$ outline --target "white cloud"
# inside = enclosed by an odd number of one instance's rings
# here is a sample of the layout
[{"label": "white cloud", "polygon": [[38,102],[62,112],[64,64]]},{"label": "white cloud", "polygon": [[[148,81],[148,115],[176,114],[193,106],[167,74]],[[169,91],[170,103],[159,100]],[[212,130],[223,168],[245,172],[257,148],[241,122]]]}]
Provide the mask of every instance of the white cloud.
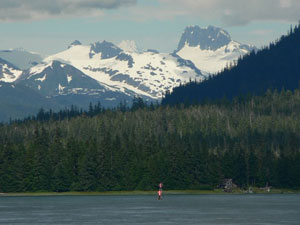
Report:
[{"label": "white cloud", "polygon": [[[169,10],[169,15],[178,16],[182,15],[196,17],[204,19],[220,19],[225,25],[243,25],[253,21],[283,21],[294,22],[299,20],[300,16],[300,0],[159,0],[163,9],[168,8]],[[180,10],[180,14],[176,15],[176,11]]]},{"label": "white cloud", "polygon": [[103,9],[113,9],[125,6],[135,5],[137,2],[137,0],[0,0],[0,21],[32,20],[55,17],[82,16],[88,17],[89,16],[96,16],[102,14]]}]

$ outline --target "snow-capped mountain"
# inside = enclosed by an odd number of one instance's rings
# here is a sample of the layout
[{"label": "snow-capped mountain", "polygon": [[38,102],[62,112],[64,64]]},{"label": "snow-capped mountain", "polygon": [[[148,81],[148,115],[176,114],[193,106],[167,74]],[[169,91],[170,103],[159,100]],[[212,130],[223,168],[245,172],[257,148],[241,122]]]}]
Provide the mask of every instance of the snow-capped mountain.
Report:
[{"label": "snow-capped mountain", "polygon": [[253,46],[245,45],[233,40],[228,32],[220,28],[212,26],[208,26],[207,28],[201,28],[198,26],[188,26],[185,30],[181,38],[177,49],[175,53],[182,58],[187,60],[191,60],[204,74],[212,74],[216,73],[220,71],[224,68],[231,62],[238,59],[241,56],[246,54],[255,49]]},{"label": "snow-capped mountain", "polygon": [[0,53],[0,58],[1,58],[9,62],[18,68],[22,70],[24,70],[28,69],[37,64],[43,61],[43,56],[37,53],[29,52],[21,48],[17,48],[19,49],[7,50],[1,50]]},{"label": "snow-capped mountain", "polygon": [[[117,106],[122,100],[130,104],[133,97],[137,95],[148,101],[159,101],[166,91],[171,91],[175,87],[192,79],[200,81],[208,76],[221,70],[229,63],[252,50],[252,46],[244,45],[231,39],[230,35],[223,29],[211,26],[204,28],[196,26],[186,27],[179,43],[177,50],[170,54],[151,49],[141,52],[133,41],[122,41],[118,46],[108,41],[98,42],[86,46],[77,40],[73,42],[62,52],[46,57],[20,49],[16,50],[0,51],[0,73],[0,80],[11,84],[0,86],[0,92],[6,85],[10,91],[19,90],[21,86],[23,90],[15,93],[22,93],[26,90],[31,90],[31,95],[36,94],[35,98],[49,100],[54,108],[68,107],[72,104],[81,107],[86,108],[90,102],[96,102],[100,101],[103,106]],[[35,108],[40,100],[35,103],[27,100],[21,101]],[[16,105],[13,110],[19,110]],[[24,95],[19,98],[23,99]]]},{"label": "snow-capped mountain", "polygon": [[129,92],[152,99],[160,99],[165,92],[182,83],[189,81],[189,79],[202,79],[202,75],[200,70],[196,68],[192,62],[180,58],[178,55],[154,52],[155,51],[137,52],[133,52],[125,51],[110,42],[104,41],[95,43],[91,45],[73,45],[66,50],[55,55],[50,56],[45,59],[45,63],[55,60],[70,64],[87,75],[101,83],[109,87],[114,91],[125,92]]},{"label": "snow-capped mountain", "polygon": [[18,77],[22,74],[22,70],[21,70],[15,66],[5,60],[4,60],[0,58],[0,81],[7,82],[13,82],[18,79]]}]

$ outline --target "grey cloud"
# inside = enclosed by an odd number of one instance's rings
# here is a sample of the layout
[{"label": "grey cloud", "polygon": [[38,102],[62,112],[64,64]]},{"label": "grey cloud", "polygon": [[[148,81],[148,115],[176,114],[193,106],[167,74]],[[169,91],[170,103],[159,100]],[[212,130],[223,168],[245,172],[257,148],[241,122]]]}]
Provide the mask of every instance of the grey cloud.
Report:
[{"label": "grey cloud", "polygon": [[181,14],[184,12],[186,16],[192,16],[207,19],[220,19],[224,24],[233,26],[238,25],[243,25],[248,23],[252,21],[261,21],[265,20],[272,21],[276,20],[279,21],[285,21],[294,22],[299,20],[300,16],[300,0],[208,0],[159,0],[164,7],[168,7],[172,10],[175,11],[179,9]]},{"label": "grey cloud", "polygon": [[51,17],[64,16],[82,16],[97,15],[97,11],[99,13],[104,9],[113,9],[125,6],[135,5],[137,2],[137,0],[0,0],[0,21],[11,21],[31,19],[39,19]]}]

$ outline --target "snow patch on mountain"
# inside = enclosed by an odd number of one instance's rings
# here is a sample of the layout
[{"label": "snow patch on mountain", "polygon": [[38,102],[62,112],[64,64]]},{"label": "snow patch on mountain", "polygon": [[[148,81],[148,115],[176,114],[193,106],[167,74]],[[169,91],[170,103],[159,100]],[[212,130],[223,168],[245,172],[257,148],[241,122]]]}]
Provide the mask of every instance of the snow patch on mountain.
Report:
[{"label": "snow patch on mountain", "polygon": [[22,73],[22,71],[6,66],[8,65],[6,64],[2,66],[0,66],[2,71],[1,70],[2,75],[0,76],[0,80],[6,82],[10,83],[15,81]]},{"label": "snow patch on mountain", "polygon": [[58,90],[59,94],[63,94],[63,92],[66,87],[63,87],[59,82],[58,86]]},{"label": "snow patch on mountain", "polygon": [[18,79],[21,75],[22,74],[22,70],[19,69],[13,65],[6,61],[0,58],[0,81],[7,82],[7,83],[11,83]]},{"label": "snow patch on mountain", "polygon": [[72,80],[72,75],[67,75],[68,85]]},{"label": "snow patch on mountain", "polygon": [[37,78],[34,80],[42,82],[46,80],[47,74],[46,74],[41,78]]},{"label": "snow patch on mountain", "polygon": [[47,63],[43,62],[43,63],[38,64],[35,66],[29,69],[29,73],[31,76],[30,76],[26,79],[31,79],[29,78],[33,75],[38,74],[40,73],[48,67],[52,67],[53,62],[49,62]]}]

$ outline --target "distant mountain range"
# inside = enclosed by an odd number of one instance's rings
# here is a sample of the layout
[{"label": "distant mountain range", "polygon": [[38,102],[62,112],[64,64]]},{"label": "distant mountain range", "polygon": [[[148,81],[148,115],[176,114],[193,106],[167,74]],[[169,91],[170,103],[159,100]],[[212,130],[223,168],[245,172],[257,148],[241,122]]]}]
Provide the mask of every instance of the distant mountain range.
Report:
[{"label": "distant mountain range", "polygon": [[162,102],[164,104],[176,104],[187,103],[191,104],[204,101],[210,99],[221,99],[225,97],[228,99],[232,99],[236,97],[248,95],[256,95],[265,94],[268,89],[274,90],[275,89],[279,91],[283,89],[288,90],[293,90],[300,87],[300,66],[299,62],[300,54],[300,25],[298,25],[286,35],[281,37],[278,41],[272,43],[267,47],[258,51],[254,51],[240,59],[232,66],[224,69],[224,71],[202,82],[193,82],[174,88],[172,93],[165,96]]},{"label": "distant mountain range", "polygon": [[[139,51],[134,41],[123,41],[118,45],[106,41],[85,45],[77,40],[71,43],[64,51],[45,57],[35,53],[28,52],[22,49],[0,51],[0,81],[9,83],[15,87],[9,91],[27,88],[39,98],[45,99],[44,102],[51,100],[51,104],[45,104],[54,108],[68,107],[72,104],[82,107],[88,106],[89,102],[100,101],[103,106],[117,106],[121,100],[130,103],[132,98],[137,95],[148,101],[160,101],[164,94],[175,87],[193,80],[203,81],[210,75],[222,70],[225,66],[240,56],[248,53],[255,48],[251,46],[242,44],[232,40],[229,34],[223,29],[211,26],[204,28],[195,26],[186,28],[182,36],[177,49],[171,54],[161,53],[156,50]],[[19,103],[15,105],[16,111],[23,102],[31,103],[33,109],[43,106],[39,101],[30,101],[22,100],[27,95],[19,96]],[[6,120],[10,114],[15,118],[14,107],[10,106],[5,116],[0,117],[0,120]],[[3,103],[0,98],[1,109],[6,107],[7,103]],[[24,110],[22,116],[33,112]],[[11,96],[4,93],[7,102]],[[14,101],[10,101],[13,106]]]}]

